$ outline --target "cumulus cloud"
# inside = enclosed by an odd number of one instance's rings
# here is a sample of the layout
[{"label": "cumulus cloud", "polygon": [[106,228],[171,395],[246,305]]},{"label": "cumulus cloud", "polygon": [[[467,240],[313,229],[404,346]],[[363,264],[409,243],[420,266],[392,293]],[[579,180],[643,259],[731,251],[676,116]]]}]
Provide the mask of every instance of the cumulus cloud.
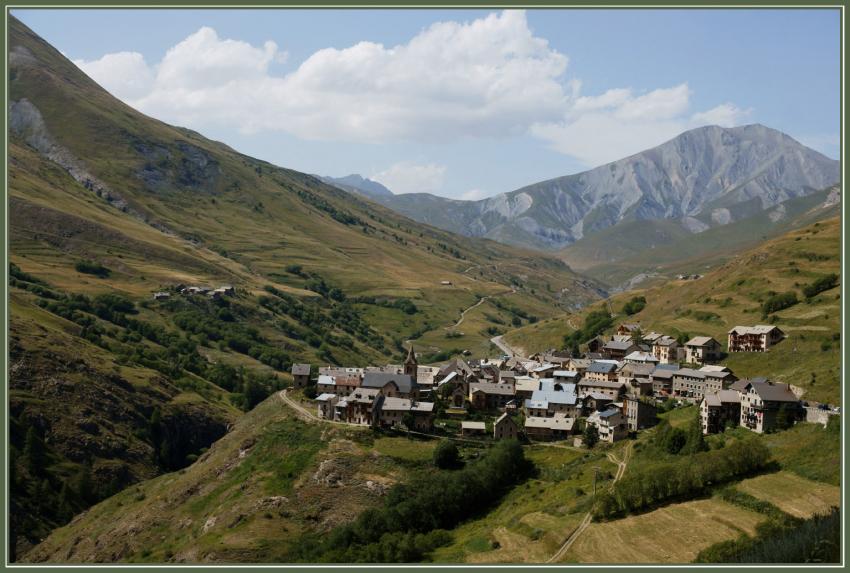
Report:
[{"label": "cumulus cloud", "polygon": [[596,166],[628,156],[662,143],[691,128],[707,125],[735,126],[739,124],[749,116],[751,110],[742,110],[730,102],[703,112],[690,113],[692,90],[684,83],[670,88],[662,88],[638,95],[628,88],[613,89],[596,96],[582,96],[575,92],[568,105],[562,121],[532,124],[530,131],[533,135],[545,141],[556,151],[576,158],[589,167]]},{"label": "cumulus cloud", "polygon": [[135,52],[119,52],[105,55],[100,59],[92,61],[74,60],[75,64],[107,90],[117,97],[126,101],[145,96],[150,93],[154,82],[154,75],[141,53]]},{"label": "cumulus cloud", "polygon": [[530,31],[524,11],[505,11],[464,23],[450,21],[435,23],[404,44],[391,47],[365,41],[343,49],[327,48],[315,52],[289,74],[276,76],[269,72],[269,63],[283,57],[274,41],[257,48],[245,42],[219,38],[215,31],[205,26],[169,50],[159,65],[145,72],[155,77],[147,93],[140,93],[123,81],[108,80],[111,70],[94,62],[78,62],[81,68],[138,109],[165,120],[198,128],[214,123],[235,127],[245,132],[283,130],[305,139],[342,140],[362,142],[415,141],[443,141],[465,136],[506,136],[524,134],[531,123],[558,119],[565,101],[562,82],[568,59]]},{"label": "cumulus cloud", "polygon": [[[565,77],[569,59],[531,31],[523,10],[506,10],[466,22],[444,21],[431,25],[405,43],[390,47],[367,40],[342,49],[328,48],[316,51],[286,75],[273,73],[271,64],[285,61],[287,54],[271,40],[258,47],[239,40],[220,38],[214,29],[205,26],[168,50],[161,61],[151,66],[136,52],[110,53],[95,61],[75,61],[80,68],[125,102],[161,120],[202,130],[213,127],[247,132],[282,131],[306,140],[344,141],[362,143],[443,142],[465,137],[494,138],[531,134],[557,151],[594,166],[656,145],[691,127],[704,124],[737,125],[750,114],[729,102],[704,111],[691,111],[692,90],[686,83],[639,93],[630,88],[611,89],[595,96],[583,94],[581,79]],[[418,181],[413,163],[399,165],[399,183],[387,185],[396,192],[422,191],[426,178]],[[442,173],[432,168],[430,181],[441,181]],[[386,178],[395,177],[392,167],[381,174]]]},{"label": "cumulus cloud", "polygon": [[415,193],[437,193],[442,187],[446,171],[446,167],[435,163],[419,164],[412,162],[399,162],[380,172],[373,174],[369,178],[382,184],[396,194]]}]

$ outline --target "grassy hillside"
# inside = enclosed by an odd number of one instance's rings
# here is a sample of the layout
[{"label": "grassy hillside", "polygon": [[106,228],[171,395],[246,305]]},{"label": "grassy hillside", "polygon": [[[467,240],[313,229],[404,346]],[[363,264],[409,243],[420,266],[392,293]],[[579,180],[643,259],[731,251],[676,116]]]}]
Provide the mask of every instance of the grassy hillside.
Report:
[{"label": "grassy hillside", "polygon": [[[10,17],[9,231],[12,351],[17,368],[11,372],[12,442],[20,455],[14,464],[22,485],[14,490],[13,535],[20,553],[77,512],[127,484],[181,467],[217,439],[233,419],[288,382],[292,362],[363,365],[401,360],[405,340],[426,340],[417,350],[438,357],[467,348],[485,353],[489,346],[487,328],[549,315],[600,298],[596,284],[573,273],[562,261],[484,241],[474,241],[413,222],[385,208],[299,173],[247,157],[200,134],[151,119],[119,102],[20,22]],[[507,300],[462,334],[443,336],[466,308],[503,298]],[[214,287],[233,284],[237,295],[219,300],[177,295],[178,284]],[[153,301],[152,292],[170,290],[171,300]],[[90,406],[100,403],[116,405],[104,412]],[[90,492],[89,475],[100,485]]]},{"label": "grassy hillside", "polygon": [[[789,337],[766,353],[734,353],[724,361],[739,377],[766,376],[804,388],[806,398],[834,403],[840,403],[840,285],[829,289],[808,300],[803,294],[803,287],[826,275],[840,272],[840,219],[831,218],[767,241],[757,248],[741,254],[697,280],[672,280],[661,286],[615,295],[602,308],[610,308],[615,314],[614,324],[624,321],[640,323],[643,330],[673,334],[712,335],[725,346],[727,331],[734,326],[771,322],[785,331]],[[504,339],[528,352],[563,345],[563,336],[582,326],[584,316],[601,305],[593,305],[581,313],[553,318],[509,332]],[[800,302],[764,317],[762,306],[775,293],[794,292]],[[635,295],[643,295],[648,303],[642,311],[631,316],[623,315],[622,306]]]},{"label": "grassy hillside", "polygon": [[827,218],[840,215],[840,203],[834,202],[840,188],[834,187],[802,197],[789,200],[773,208],[729,224],[711,228],[697,234],[687,231],[678,221],[627,221],[594,234],[571,245],[561,251],[562,258],[574,268],[613,286],[619,286],[636,277],[649,284],[662,282],[678,274],[702,273],[729,260],[742,251],[753,248],[763,241]]}]

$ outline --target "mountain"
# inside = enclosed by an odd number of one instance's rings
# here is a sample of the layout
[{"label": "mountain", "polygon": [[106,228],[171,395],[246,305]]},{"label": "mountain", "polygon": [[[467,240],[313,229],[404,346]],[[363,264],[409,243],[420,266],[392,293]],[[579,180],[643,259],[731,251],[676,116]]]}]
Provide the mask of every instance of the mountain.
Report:
[{"label": "mountain", "polygon": [[382,199],[382,203],[420,221],[470,236],[490,238],[508,244],[547,249],[560,249],[608,228],[634,221],[665,221],[678,231],[693,234],[740,220],[785,202],[826,188],[840,181],[839,162],[806,147],[785,134],[761,125],[748,125],[734,128],[711,126],[690,130],[657,147],[585,172],[544,181],[479,201],[457,201],[419,194],[409,194]]},{"label": "mountain", "polygon": [[[190,464],[250,409],[290,381],[291,363],[364,365],[402,360],[406,341],[412,340],[423,361],[468,351],[481,355],[490,351],[488,327],[532,320],[599,299],[599,284],[574,273],[559,259],[483,240],[471,240],[412,221],[384,207],[303,174],[248,157],[192,131],[153,120],[117,100],[18,20],[9,18],[9,141],[10,369],[9,373],[11,526],[12,558],[19,558],[55,528],[98,501],[134,483]],[[233,296],[181,295],[178,286],[234,286]],[[467,308],[463,331],[445,335]]]},{"label": "mountain", "polygon": [[370,198],[378,199],[394,197],[394,195],[391,191],[381,184],[358,174],[353,174],[343,177],[337,178],[326,176],[316,176],[326,183],[347,191],[360,194]]}]

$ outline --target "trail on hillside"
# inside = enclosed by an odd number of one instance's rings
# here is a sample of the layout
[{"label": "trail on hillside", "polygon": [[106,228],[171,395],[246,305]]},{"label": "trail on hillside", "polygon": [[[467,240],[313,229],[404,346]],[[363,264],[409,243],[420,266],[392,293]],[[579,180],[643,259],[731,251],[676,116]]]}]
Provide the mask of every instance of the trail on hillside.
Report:
[{"label": "trail on hillside", "polygon": [[[559,561],[567,552],[575,542],[587,528],[592,521],[592,508],[584,517],[578,526],[553,556],[546,563],[553,563]],[[621,460],[612,453],[608,453],[607,456],[610,461],[617,464],[618,468],[610,487],[613,488],[615,483],[621,479],[624,474],[632,453],[634,442],[630,442],[624,449],[623,459]]]},{"label": "trail on hillside", "polygon": [[519,349],[514,347],[509,344],[504,340],[503,335],[499,335],[490,339],[491,342],[499,348],[507,355],[513,358],[523,359],[527,359]]}]

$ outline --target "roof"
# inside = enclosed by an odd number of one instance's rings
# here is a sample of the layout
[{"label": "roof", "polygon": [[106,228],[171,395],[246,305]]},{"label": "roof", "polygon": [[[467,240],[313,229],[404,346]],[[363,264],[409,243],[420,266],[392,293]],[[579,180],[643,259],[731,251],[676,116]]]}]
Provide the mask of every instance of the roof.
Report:
[{"label": "roof", "polygon": [[334,398],[336,398],[336,394],[330,393],[323,393],[316,397],[317,402],[318,401],[328,401]]},{"label": "roof", "polygon": [[678,370],[664,369],[657,368],[653,371],[651,375],[653,379],[662,380],[672,380],[673,376],[678,372]]},{"label": "roof", "polygon": [[580,387],[612,388],[619,389],[625,385],[623,383],[615,381],[603,380],[582,380],[579,384]]},{"label": "roof", "polygon": [[578,397],[575,391],[575,385],[567,385],[573,387],[570,389],[566,389],[563,391],[555,391],[539,390],[532,393],[531,401],[543,402],[547,403],[548,408],[548,403],[557,404],[576,405]]},{"label": "roof", "polygon": [[775,329],[779,330],[777,326],[773,325],[757,325],[753,326],[736,326],[727,333],[732,334],[736,334],[740,335],[749,334],[767,334]]},{"label": "roof", "polygon": [[617,409],[607,409],[607,410],[600,412],[599,413],[599,417],[602,418],[607,418],[611,417],[615,415],[621,414],[621,411]]},{"label": "roof", "polygon": [[461,428],[463,429],[482,430],[486,430],[486,426],[485,422],[469,421],[461,421]]},{"label": "roof", "polygon": [[557,378],[558,377],[564,377],[573,378],[578,376],[578,372],[573,370],[557,370],[553,372],[553,376]]},{"label": "roof", "polygon": [[349,402],[359,402],[372,403],[376,397],[381,393],[377,388],[359,388],[352,393],[345,399]]},{"label": "roof", "polygon": [[434,406],[434,402],[413,402],[411,405],[411,412],[433,412]]},{"label": "roof", "polygon": [[556,430],[571,431],[576,419],[563,417],[527,417],[525,421],[525,428],[549,428]]},{"label": "roof", "polygon": [[740,396],[738,392],[733,390],[722,390],[719,392],[706,394],[705,401],[709,406],[720,406],[724,403],[740,403]]},{"label": "roof", "polygon": [[441,380],[438,382],[438,386],[441,386],[451,381],[459,375],[456,371],[452,371]]},{"label": "roof", "polygon": [[682,368],[675,372],[674,373],[674,377],[686,377],[702,379],[706,378],[706,373],[696,370],[689,368]]},{"label": "roof", "polygon": [[635,351],[625,356],[625,360],[631,360],[645,362],[659,362],[659,359],[653,355],[646,352],[639,351]]},{"label": "roof", "polygon": [[621,341],[613,340],[606,343],[602,348],[613,350],[621,350],[625,351],[636,345],[631,341]]},{"label": "roof", "polygon": [[517,375],[514,371],[508,370],[503,370],[499,372],[499,378],[515,378]]},{"label": "roof", "polygon": [[798,402],[797,396],[792,392],[787,384],[767,381],[761,382],[751,380],[749,383],[763,401]]},{"label": "roof", "polygon": [[711,337],[705,336],[699,336],[693,338],[687,342],[686,342],[685,346],[694,346],[699,347],[706,346],[713,342],[714,344],[719,345],[719,343]]},{"label": "roof", "polygon": [[291,374],[295,376],[302,375],[310,375],[311,365],[309,364],[296,364],[298,363],[292,365]]},{"label": "roof", "polygon": [[493,424],[498,425],[505,421],[510,421],[508,422],[514,423],[514,422],[511,416],[506,412],[499,416]]},{"label": "roof", "polygon": [[531,369],[534,372],[540,372],[555,368],[557,367],[557,365],[549,363],[545,363]]},{"label": "roof", "polygon": [[725,366],[719,365],[705,365],[698,370],[705,372],[731,372],[729,368]]},{"label": "roof", "polygon": [[385,397],[382,404],[381,409],[385,411],[409,411],[411,408],[411,400],[394,397]]},{"label": "roof", "polygon": [[544,400],[526,399],[523,406],[527,409],[548,409],[548,401]]},{"label": "roof", "polygon": [[627,363],[620,369],[620,373],[630,373],[634,376],[635,375],[644,376],[648,376],[653,373],[654,369],[654,364],[636,363]]},{"label": "roof", "polygon": [[606,374],[612,372],[616,369],[616,365],[609,362],[603,362],[595,361],[588,366],[587,371],[589,373],[602,373]]},{"label": "roof", "polygon": [[653,344],[659,346],[669,346],[678,345],[678,341],[674,338],[667,336],[663,336],[653,341]]},{"label": "roof", "polygon": [[394,382],[401,392],[408,393],[413,389],[413,383],[411,377],[405,374],[400,374],[380,372],[365,372],[361,386],[362,388],[383,388],[388,382]]},{"label": "roof", "polygon": [[538,379],[527,377],[517,377],[515,383],[515,387],[516,391],[537,391],[540,387],[540,380]]},{"label": "roof", "polygon": [[514,385],[510,384],[484,383],[474,383],[469,386],[470,394],[480,390],[486,394],[505,395],[515,395]]},{"label": "roof", "polygon": [[607,394],[599,392],[593,391],[585,396],[596,400],[604,399],[609,400],[613,400],[613,397]]},{"label": "roof", "polygon": [[636,330],[640,329],[640,325],[636,323],[623,323],[619,325],[618,329],[624,329],[630,331]]}]

